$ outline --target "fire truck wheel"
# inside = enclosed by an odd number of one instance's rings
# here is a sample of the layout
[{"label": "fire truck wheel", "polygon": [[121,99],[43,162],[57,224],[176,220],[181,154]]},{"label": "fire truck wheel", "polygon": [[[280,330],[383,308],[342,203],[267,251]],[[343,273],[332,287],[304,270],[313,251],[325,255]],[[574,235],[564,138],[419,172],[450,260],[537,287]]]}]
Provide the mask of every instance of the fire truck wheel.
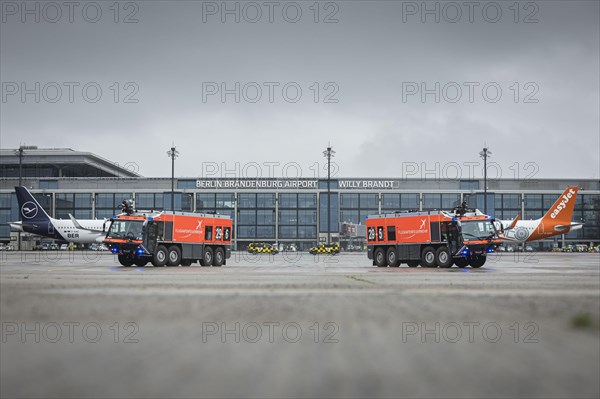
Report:
[{"label": "fire truck wheel", "polygon": [[136,259],[134,263],[135,263],[135,265],[139,267],[143,267],[146,266],[149,261],[146,259]]},{"label": "fire truck wheel", "polygon": [[452,266],[452,258],[449,251],[447,247],[441,247],[437,249],[436,254],[436,261],[439,267],[444,268],[448,268]]},{"label": "fire truck wheel", "polygon": [[483,266],[485,264],[486,260],[486,256],[480,255],[476,256],[474,256],[470,259],[469,264],[471,267],[475,268],[479,268]]},{"label": "fire truck wheel", "polygon": [[383,248],[380,247],[375,250],[374,254],[374,258],[376,266],[381,267],[386,267],[387,265],[385,252]]},{"label": "fire truck wheel", "polygon": [[225,259],[225,255],[223,249],[224,248],[218,247],[214,250],[214,254],[213,265],[218,267],[223,265]]},{"label": "fire truck wheel", "polygon": [[156,249],[155,253],[154,254],[152,262],[155,267],[164,267],[167,262],[168,257],[168,253],[166,247],[163,245],[159,245]]},{"label": "fire truck wheel", "polygon": [[421,266],[423,267],[432,268],[437,266],[436,261],[436,252],[434,248],[429,246],[424,248],[422,253],[421,260]]},{"label": "fire truck wheel", "polygon": [[400,263],[399,259],[398,259],[396,250],[392,247],[390,247],[387,251],[386,253],[387,263],[390,267],[399,267]]},{"label": "fire truck wheel", "polygon": [[192,260],[190,259],[183,259],[181,262],[181,266],[191,266],[192,262]]},{"label": "fire truck wheel", "polygon": [[134,263],[134,261],[129,257],[125,255],[118,255],[118,259],[119,263],[123,266],[128,267],[132,266]]},{"label": "fire truck wheel", "polygon": [[406,262],[409,267],[417,267],[419,265],[419,261],[415,260],[409,260]]},{"label": "fire truck wheel", "polygon": [[462,268],[466,267],[468,264],[468,260],[465,258],[461,258],[463,257],[454,259],[454,265],[455,263],[457,267]]},{"label": "fire truck wheel", "polygon": [[206,246],[203,251],[203,258],[202,260],[204,264],[201,263],[202,266],[208,266],[212,265],[213,261],[213,249],[210,247]]},{"label": "fire truck wheel", "polygon": [[167,266],[177,266],[180,264],[181,260],[181,251],[179,247],[175,245],[173,245],[169,247],[168,251],[168,255]]}]

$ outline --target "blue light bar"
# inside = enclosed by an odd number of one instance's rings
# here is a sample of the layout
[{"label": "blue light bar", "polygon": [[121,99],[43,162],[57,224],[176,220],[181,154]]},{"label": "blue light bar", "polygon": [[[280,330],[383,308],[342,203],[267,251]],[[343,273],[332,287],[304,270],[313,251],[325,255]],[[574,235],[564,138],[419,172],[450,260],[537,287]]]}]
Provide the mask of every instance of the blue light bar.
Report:
[{"label": "blue light bar", "polygon": [[487,249],[488,254],[489,253],[490,253],[494,252],[494,248],[490,247]]},{"label": "blue light bar", "polygon": [[114,245],[111,249],[112,252],[116,254],[118,252],[118,248],[115,246]]},{"label": "blue light bar", "polygon": [[148,221],[152,222],[154,218],[152,217],[148,217]]}]

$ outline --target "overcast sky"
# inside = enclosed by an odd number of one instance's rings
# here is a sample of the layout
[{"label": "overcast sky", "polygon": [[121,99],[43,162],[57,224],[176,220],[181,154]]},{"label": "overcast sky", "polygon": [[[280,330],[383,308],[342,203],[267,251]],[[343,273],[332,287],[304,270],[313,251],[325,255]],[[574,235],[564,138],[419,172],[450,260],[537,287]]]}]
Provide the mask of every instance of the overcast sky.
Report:
[{"label": "overcast sky", "polygon": [[[324,176],[322,152],[330,142],[336,152],[337,177],[376,177],[431,176],[468,178],[484,144],[491,149],[496,167],[490,174],[507,178],[550,177],[598,178],[600,166],[599,1],[566,1],[510,2],[408,2],[378,1],[294,2],[233,2],[169,1],[105,2],[47,3],[2,1],[2,22],[0,27],[2,99],[0,147],[15,148],[22,144],[90,151],[120,164],[136,165],[143,176],[170,176],[170,161],[165,154],[173,141],[181,154],[176,163],[177,177],[241,172],[247,176],[267,175],[314,177],[317,162]],[[474,177],[483,175],[479,166]]]}]

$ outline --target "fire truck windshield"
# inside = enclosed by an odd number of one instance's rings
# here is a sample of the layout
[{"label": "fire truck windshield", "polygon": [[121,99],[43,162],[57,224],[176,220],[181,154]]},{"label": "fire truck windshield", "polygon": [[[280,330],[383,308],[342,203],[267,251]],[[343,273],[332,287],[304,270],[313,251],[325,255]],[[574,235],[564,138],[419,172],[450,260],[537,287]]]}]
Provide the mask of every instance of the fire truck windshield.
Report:
[{"label": "fire truck windshield", "polygon": [[115,220],[111,225],[106,238],[120,238],[129,239],[142,240],[142,231],[143,221],[123,220]]},{"label": "fire truck windshield", "polygon": [[496,235],[496,231],[492,222],[488,220],[476,220],[472,221],[461,221],[461,232],[465,240],[474,239],[488,239]]}]

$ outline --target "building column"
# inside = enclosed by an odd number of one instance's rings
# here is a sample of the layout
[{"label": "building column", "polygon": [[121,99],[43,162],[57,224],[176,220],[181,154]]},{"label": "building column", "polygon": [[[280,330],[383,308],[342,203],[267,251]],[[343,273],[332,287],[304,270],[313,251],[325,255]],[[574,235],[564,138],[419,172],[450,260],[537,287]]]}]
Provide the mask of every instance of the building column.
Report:
[{"label": "building column", "polygon": [[[279,244],[279,236],[278,232],[279,228],[279,219],[278,215],[279,207],[279,194],[277,191],[275,194],[275,241],[278,246]],[[298,221],[297,219],[296,226],[298,226]]]},{"label": "building column", "polygon": [[238,219],[237,221],[238,205],[238,193],[234,191],[234,214],[233,218],[234,240],[233,246],[234,244],[234,250],[237,250],[237,246],[238,234],[237,227]]}]

